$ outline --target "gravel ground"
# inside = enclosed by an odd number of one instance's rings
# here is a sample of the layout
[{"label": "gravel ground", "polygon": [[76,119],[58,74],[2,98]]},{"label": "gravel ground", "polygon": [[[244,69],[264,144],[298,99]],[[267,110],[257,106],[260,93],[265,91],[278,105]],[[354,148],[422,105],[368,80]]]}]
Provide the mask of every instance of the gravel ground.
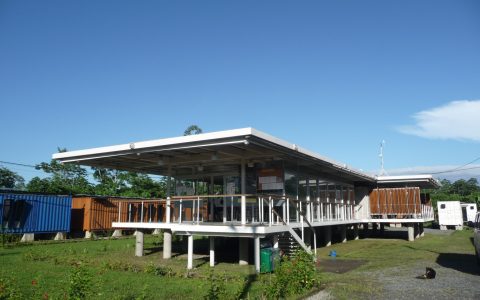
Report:
[{"label": "gravel ground", "polygon": [[[425,264],[418,263],[414,266],[403,266],[382,270],[371,273],[365,275],[372,276],[382,285],[383,289],[382,293],[371,298],[374,299],[480,299],[480,282],[479,269],[476,265],[472,265],[469,260],[459,261],[455,264],[456,268],[449,267],[448,263],[431,263],[426,262]],[[418,279],[417,276],[424,274],[426,266],[434,268],[437,275],[435,279]]]}]

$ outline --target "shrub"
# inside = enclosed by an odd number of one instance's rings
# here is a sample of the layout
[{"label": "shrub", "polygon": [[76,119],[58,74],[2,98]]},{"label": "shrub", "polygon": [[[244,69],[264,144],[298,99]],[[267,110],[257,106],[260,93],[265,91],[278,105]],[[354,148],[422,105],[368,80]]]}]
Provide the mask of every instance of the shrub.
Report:
[{"label": "shrub", "polygon": [[24,299],[24,297],[20,291],[20,290],[16,288],[14,282],[13,282],[9,279],[1,277],[0,278],[0,300],[17,300]]},{"label": "shrub", "polygon": [[206,300],[212,300],[223,299],[226,293],[226,290],[224,282],[222,278],[214,274],[213,269],[211,269],[208,278],[209,284],[207,292],[204,296],[203,298]]},{"label": "shrub", "polygon": [[81,300],[88,299],[91,293],[90,285],[92,280],[92,275],[84,266],[79,266],[74,268],[70,274],[69,287],[68,294],[70,299]]},{"label": "shrub", "polygon": [[302,250],[295,252],[295,255],[290,258],[284,257],[275,271],[272,280],[265,286],[265,292],[268,298],[275,298],[273,299],[283,298],[290,295],[296,295],[301,294],[311,289],[316,282],[315,275],[315,266],[313,256]]}]

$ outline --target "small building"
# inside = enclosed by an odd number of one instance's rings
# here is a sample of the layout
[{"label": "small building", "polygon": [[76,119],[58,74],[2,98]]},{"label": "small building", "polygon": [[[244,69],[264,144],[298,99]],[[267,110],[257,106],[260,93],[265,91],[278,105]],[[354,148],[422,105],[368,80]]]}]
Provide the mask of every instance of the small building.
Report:
[{"label": "small building", "polygon": [[113,236],[119,236],[123,233],[121,228],[113,228],[112,223],[120,219],[125,222],[158,222],[165,218],[165,203],[154,199],[96,196],[81,195],[72,197],[71,218],[71,229],[72,233],[81,233],[85,235],[85,238],[90,238],[93,233],[107,233],[114,230]]},{"label": "small building", "polygon": [[449,226],[459,230],[463,230],[463,220],[462,209],[460,201],[438,201],[437,204],[438,215],[438,219],[439,225],[441,230],[447,230]]},{"label": "small building", "polygon": [[56,233],[55,239],[65,239],[66,235],[70,230],[70,213],[72,201],[71,196],[63,195],[48,195],[6,191],[8,192],[0,192],[0,216],[1,232],[8,234],[23,234],[22,241],[34,241],[34,234]]}]

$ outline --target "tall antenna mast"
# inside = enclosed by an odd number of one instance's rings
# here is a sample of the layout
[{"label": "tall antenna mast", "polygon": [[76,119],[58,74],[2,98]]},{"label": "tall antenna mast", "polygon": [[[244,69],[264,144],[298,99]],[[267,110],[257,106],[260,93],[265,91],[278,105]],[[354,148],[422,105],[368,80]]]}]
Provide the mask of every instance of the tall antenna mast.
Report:
[{"label": "tall antenna mast", "polygon": [[380,144],[380,154],[379,154],[381,166],[380,172],[379,176],[387,175],[387,174],[384,168],[384,158],[383,149],[385,144],[386,144],[385,140],[381,140],[383,141]]}]

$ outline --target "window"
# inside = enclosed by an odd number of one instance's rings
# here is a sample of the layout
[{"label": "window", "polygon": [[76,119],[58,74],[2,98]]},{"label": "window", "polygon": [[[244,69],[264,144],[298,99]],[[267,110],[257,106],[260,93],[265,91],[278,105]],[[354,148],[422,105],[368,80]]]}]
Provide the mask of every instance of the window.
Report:
[{"label": "window", "polygon": [[475,208],[472,206],[470,206],[470,209],[473,210]]},{"label": "window", "polygon": [[445,207],[445,204],[441,204],[440,207],[441,209],[445,209],[446,205]]}]

